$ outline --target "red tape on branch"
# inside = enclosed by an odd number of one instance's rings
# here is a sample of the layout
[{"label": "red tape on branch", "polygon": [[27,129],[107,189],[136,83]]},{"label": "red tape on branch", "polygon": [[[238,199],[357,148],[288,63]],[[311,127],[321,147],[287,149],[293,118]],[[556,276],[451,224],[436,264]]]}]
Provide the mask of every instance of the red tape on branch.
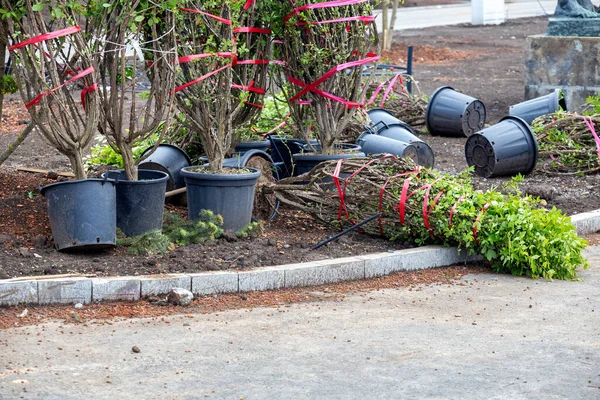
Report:
[{"label": "red tape on branch", "polygon": [[[423,187],[414,191],[409,195],[407,196],[410,183],[412,177],[409,177],[404,181],[399,203],[398,209],[399,213],[399,217],[401,224],[405,224],[405,219],[406,203],[415,192],[422,189]],[[422,169],[421,165],[417,167],[414,171],[410,172],[411,174],[418,175]]]},{"label": "red tape on branch", "polygon": [[[403,173],[393,176],[389,177],[381,188],[380,191],[379,199],[378,212],[381,214],[383,210],[383,197],[385,193],[385,190],[390,181],[394,179],[414,173],[414,171],[410,171],[412,172],[407,172]],[[378,217],[378,221],[380,233],[381,236],[384,236],[383,226],[382,222],[381,215]]]},{"label": "red tape on branch", "polygon": [[28,103],[26,104],[26,108],[30,108],[31,106],[39,104],[40,100],[44,97],[60,89],[68,84],[81,78],[93,72],[94,70],[93,66],[91,66],[76,75],[72,78],[60,85],[54,88],[40,94]]},{"label": "red tape on branch", "polygon": [[[332,176],[336,187],[338,192],[338,196],[340,200],[340,205],[338,213],[338,220],[340,224],[340,228],[343,229],[342,217],[343,213],[343,209],[347,209],[345,203],[345,190],[342,190],[340,182],[340,173],[343,162],[343,159],[340,159],[337,163],[334,172]],[[355,224],[352,222],[353,226]]]},{"label": "red tape on branch", "polygon": [[231,26],[232,25],[232,21],[212,14],[200,10],[194,9],[184,8],[180,8],[181,12],[182,11],[199,14],[206,16],[215,20]]},{"label": "red tape on branch", "polygon": [[232,88],[239,89],[259,94],[265,94],[265,89],[261,88],[254,87],[254,81],[252,80],[248,86],[235,84],[232,84]]},{"label": "red tape on branch", "polygon": [[387,88],[384,93],[380,107],[383,108],[388,97],[390,92],[394,86],[394,85],[396,82],[400,77],[399,75],[395,75],[389,84]]},{"label": "red tape on branch", "polygon": [[[309,24],[314,25],[320,25],[333,23],[346,22],[357,21],[361,21],[367,24],[375,21],[375,17],[371,16],[357,16],[353,17],[348,17],[336,19],[320,21],[314,21]],[[308,25],[308,22],[300,21],[295,24],[298,26],[303,26]]]},{"label": "red tape on branch", "polygon": [[232,67],[232,64],[228,64],[224,66],[223,66],[194,80],[186,83],[176,88],[175,89],[175,93],[176,93],[202,81],[228,68]]},{"label": "red tape on branch", "polygon": [[433,210],[439,199],[443,193],[441,190],[435,198],[430,208],[429,205],[429,195],[432,187],[439,179],[426,186],[426,191],[424,196],[422,212],[423,214],[423,220],[425,228],[426,228],[431,236],[436,236],[431,228],[429,220],[429,215]]},{"label": "red tape on branch", "polygon": [[235,33],[253,33],[266,34],[270,34],[273,32],[269,29],[264,28],[248,27],[240,27],[238,28],[234,28],[233,31]]},{"label": "red tape on branch", "polygon": [[75,33],[80,31],[82,29],[78,26],[72,26],[74,27],[67,28],[44,34],[37,36],[31,38],[13,45],[9,47],[9,51],[13,51],[30,45],[36,44],[41,42]]},{"label": "red tape on branch", "polygon": [[[329,93],[323,91],[319,89],[312,89],[311,91],[321,96],[344,104],[349,108],[359,108],[362,106],[358,103],[348,101],[342,98]],[[289,81],[297,86],[304,87],[309,86],[295,78],[288,76]],[[297,100],[296,103],[303,105],[308,105],[312,103],[309,101],[301,100]]]},{"label": "red tape on branch", "polygon": [[[374,56],[359,60],[346,63],[336,66],[312,83],[306,85],[302,83],[300,86],[304,85],[304,89],[303,89],[297,94],[288,101],[293,102],[295,101],[305,94],[311,91],[323,96],[324,92],[320,93],[317,92],[317,86],[324,82],[336,73],[346,69],[364,65],[373,62],[377,61],[382,57],[378,56]],[[342,101],[343,103],[352,104],[358,104],[353,102]]]},{"label": "red tape on branch", "polygon": [[98,83],[94,83],[94,84],[83,89],[81,93],[81,100],[83,109],[86,110],[86,98],[88,93],[95,91],[98,87]]},{"label": "red tape on branch", "polygon": [[452,207],[450,212],[449,217],[448,228],[451,228],[453,217],[454,214],[459,204],[465,200],[465,196],[463,194]]},{"label": "red tape on branch", "polygon": [[246,10],[255,5],[256,1],[257,0],[247,0],[243,8],[245,9],[243,10]]},{"label": "red tape on branch", "polygon": [[486,211],[491,205],[491,203],[486,203],[488,204],[485,204],[481,211],[480,211],[473,227],[473,237],[476,244],[477,245],[479,245],[479,241],[477,237],[478,230],[480,226],[483,216]]},{"label": "red tape on branch", "polygon": [[370,0],[338,0],[336,1],[326,1],[321,3],[311,4],[299,7],[289,14],[285,16],[283,20],[284,24],[291,18],[295,15],[299,14],[300,12],[312,9],[329,8],[345,6],[358,4],[366,2]]}]

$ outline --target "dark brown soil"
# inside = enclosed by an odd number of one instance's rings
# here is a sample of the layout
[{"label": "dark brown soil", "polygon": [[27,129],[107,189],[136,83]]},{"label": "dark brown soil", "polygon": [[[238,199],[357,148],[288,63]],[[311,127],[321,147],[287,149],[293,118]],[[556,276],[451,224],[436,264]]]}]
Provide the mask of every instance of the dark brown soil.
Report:
[{"label": "dark brown soil", "polygon": [[[17,166],[34,167],[56,171],[70,170],[66,158],[47,145],[39,135],[33,133],[0,170],[0,247],[0,279],[21,276],[73,273],[94,273],[100,275],[129,275],[228,269],[233,268],[243,269],[405,248],[410,243],[393,243],[355,233],[317,251],[311,251],[310,247],[335,232],[316,225],[307,215],[296,215],[289,209],[274,221],[266,224],[265,233],[256,238],[229,242],[223,239],[208,243],[179,248],[164,256],[135,257],[127,255],[123,248],[95,254],[63,254],[53,250],[43,197],[38,195],[37,188],[52,181],[41,175],[15,173]],[[448,85],[480,99],[486,104],[489,124],[495,123],[505,116],[510,105],[524,100],[524,49],[526,36],[543,32],[547,23],[545,17],[509,22],[503,25],[478,27],[464,26],[443,27],[404,31],[397,34],[395,51],[387,55],[391,59],[399,59],[406,52],[405,45],[416,45],[415,76],[423,93],[430,94],[439,86]],[[549,177],[533,172],[521,185],[522,190],[544,198],[550,206],[556,206],[571,214],[600,208],[600,179],[597,175],[582,177]],[[436,157],[436,169],[455,174],[467,167],[464,155],[465,138],[445,138],[421,135],[432,146]],[[4,122],[0,128],[0,149],[5,149],[23,127],[28,116],[18,101],[6,102]],[[479,187],[500,186],[506,179],[473,179]],[[168,210],[185,213],[185,209],[169,206]]]}]

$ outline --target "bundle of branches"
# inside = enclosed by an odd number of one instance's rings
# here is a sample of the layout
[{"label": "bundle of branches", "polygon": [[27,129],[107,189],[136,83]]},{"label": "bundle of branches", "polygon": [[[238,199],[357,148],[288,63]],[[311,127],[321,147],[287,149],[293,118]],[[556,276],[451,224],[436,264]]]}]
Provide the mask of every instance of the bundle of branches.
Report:
[{"label": "bundle of branches", "polygon": [[275,71],[273,76],[289,103],[291,116],[304,139],[308,141],[312,138],[319,139],[322,154],[334,154],[336,150],[334,145],[358,108],[366,90],[364,72],[365,65],[375,62],[380,58],[372,54],[378,42],[377,34],[370,3],[366,1],[346,2],[332,2],[328,5],[320,0],[300,0],[291,3],[281,2],[289,8],[282,20],[284,40],[281,44],[281,53],[284,63],[280,72]]},{"label": "bundle of branches", "polygon": [[457,245],[471,253],[477,251],[494,264],[495,270],[534,277],[575,279],[577,266],[588,266],[581,254],[587,243],[578,237],[569,218],[557,209],[548,210],[538,207],[537,201],[530,197],[521,197],[514,183],[508,195],[494,191],[482,192],[474,190],[468,177],[468,171],[457,177],[418,167],[410,159],[387,156],[379,158],[356,158],[322,163],[307,174],[283,180],[275,187],[276,196],[282,202],[312,215],[317,220],[332,227],[346,228],[380,213],[380,217],[362,228],[366,232],[394,240],[412,240],[419,244],[432,244]]},{"label": "bundle of branches", "polygon": [[[93,67],[92,54],[78,25],[84,22],[68,1],[62,0],[40,2],[31,0],[10,1],[3,0],[0,13],[8,22],[9,33],[13,44],[10,48],[14,57],[16,74],[19,90],[34,123],[45,139],[61,153],[68,157],[74,173],[78,179],[86,178],[82,153],[93,137],[98,119],[98,94],[93,90],[96,73]],[[52,13],[43,12],[46,5],[52,5]],[[76,90],[76,83],[85,91]]]},{"label": "bundle of branches", "polygon": [[[200,138],[213,172],[221,169],[226,154],[239,139],[235,137],[235,128],[249,121],[261,109],[266,84],[271,45],[271,32],[265,19],[268,15],[265,3],[259,2],[253,7],[245,8],[245,2],[233,1],[214,1],[192,1],[177,28],[180,39],[179,50],[181,71],[178,77],[177,104],[184,117],[190,135]],[[191,142],[187,137],[184,141]]]},{"label": "bundle of branches", "polygon": [[[413,81],[413,93],[409,93],[406,85],[412,77],[405,75],[400,75],[392,81],[386,81],[379,83],[374,82],[369,85],[365,95],[366,110],[379,107],[384,108],[390,112],[397,118],[413,127],[420,133],[425,133],[425,130],[420,130],[419,127],[424,127],[428,102],[422,93],[417,83]],[[351,122],[347,125],[342,134],[340,141],[348,143],[355,143],[357,139],[365,130],[365,125],[369,125],[370,121],[365,112],[359,112]]]},{"label": "bundle of branches", "polygon": [[580,175],[600,172],[600,139],[597,134],[600,130],[600,115],[587,116],[560,112],[538,118],[532,123],[532,128],[537,137],[541,161],[538,165],[537,169],[552,174]]}]

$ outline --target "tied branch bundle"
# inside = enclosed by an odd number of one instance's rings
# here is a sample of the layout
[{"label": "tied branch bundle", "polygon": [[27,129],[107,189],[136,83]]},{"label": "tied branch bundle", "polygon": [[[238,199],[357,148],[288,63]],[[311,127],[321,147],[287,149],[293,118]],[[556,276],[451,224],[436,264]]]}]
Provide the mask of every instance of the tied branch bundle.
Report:
[{"label": "tied branch bundle", "polygon": [[[538,170],[555,175],[585,175],[600,172],[600,159],[599,150],[594,136],[582,115],[557,112],[557,113],[541,117],[535,120],[532,126],[539,144],[541,161],[538,165]],[[585,118],[591,123],[596,133],[600,133],[600,115],[592,115]]]},{"label": "tied branch bundle", "polygon": [[457,245],[471,253],[478,252],[491,262],[495,271],[551,279],[576,279],[576,269],[579,265],[587,269],[587,261],[580,255],[587,243],[578,237],[568,216],[556,209],[547,210],[539,207],[536,199],[521,196],[513,184],[505,194],[495,191],[481,192],[473,189],[467,171],[459,176],[452,176],[432,170],[422,169],[408,159],[385,156],[378,158],[361,158],[324,162],[307,174],[282,180],[275,188],[275,194],[281,202],[310,214],[321,223],[341,229],[349,227],[381,212],[381,217],[363,226],[364,232],[394,240],[411,240],[420,245],[431,244]]}]

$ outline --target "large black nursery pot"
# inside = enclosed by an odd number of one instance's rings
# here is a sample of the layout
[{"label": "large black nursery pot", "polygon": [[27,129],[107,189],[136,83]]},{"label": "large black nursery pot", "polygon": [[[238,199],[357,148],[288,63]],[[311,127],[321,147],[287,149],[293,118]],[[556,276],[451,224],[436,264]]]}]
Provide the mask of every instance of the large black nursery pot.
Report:
[{"label": "large black nursery pot", "polygon": [[529,125],[523,120],[517,117],[508,116],[495,125],[478,132],[467,139],[465,150],[466,159],[469,166],[475,166],[475,174],[484,177],[511,176],[519,173],[527,174],[535,168],[538,157],[538,146],[536,138]]},{"label": "large black nursery pot", "polygon": [[[303,150],[303,146],[307,144],[305,140],[281,137],[274,135],[267,135],[268,140],[270,141],[271,149],[271,155],[274,163],[280,166],[279,171],[279,177],[282,179],[294,175],[294,165],[292,155],[299,153]],[[313,146],[319,143],[315,140],[310,140]]]},{"label": "large black nursery pot", "polygon": [[124,170],[107,171],[103,176],[115,181],[116,189],[117,227],[121,229],[125,235],[132,237],[154,230],[161,230],[164,210],[165,194],[169,175],[161,171],[138,169],[138,180],[132,181],[126,179],[126,174]]},{"label": "large black nursery pot", "polygon": [[41,188],[41,192],[46,198],[49,218],[54,242],[57,250],[98,250],[116,246],[116,198],[114,182],[102,179],[85,179],[54,183]]},{"label": "large black nursery pot", "polygon": [[329,155],[318,153],[322,150],[319,144],[312,144],[317,153],[309,151],[312,150],[306,145],[301,149],[305,152],[293,154],[294,168],[294,176],[298,176],[310,171],[316,166],[322,162],[326,161],[360,157],[365,157],[365,153],[362,152],[359,145],[347,144],[336,144],[335,147],[340,152],[337,154]]},{"label": "large black nursery pot", "polygon": [[566,111],[567,109],[566,101],[562,96],[562,92],[560,89],[556,89],[555,91],[545,96],[543,96],[513,105],[509,109],[509,115],[521,118],[530,125],[536,118],[544,115],[551,114],[561,109]]},{"label": "large black nursery pot", "polygon": [[270,142],[267,138],[266,140],[256,141],[242,142],[238,144],[235,148],[235,152],[238,153],[243,154],[250,150],[259,150],[264,152],[268,151],[270,146]]},{"label": "large black nursery pot", "polygon": [[[167,173],[169,177],[167,184],[167,191],[170,191],[184,187],[185,183],[183,178],[180,172],[182,168],[191,165],[191,161],[185,151],[178,147],[170,144],[160,144],[155,151],[147,158],[143,162],[139,164],[138,168],[146,170],[155,170]],[[151,146],[142,153],[142,156],[151,150]]]},{"label": "large black nursery pot", "polygon": [[426,125],[429,132],[433,135],[459,137],[464,136],[468,137],[480,130],[484,127],[486,116],[486,109],[484,104],[479,100],[470,96],[460,93],[448,86],[445,86],[437,89],[431,97],[429,101],[426,113]]},{"label": "large black nursery pot", "polygon": [[418,164],[428,168],[433,168],[435,161],[434,153],[430,146],[414,134],[414,130],[408,125],[402,122],[398,123],[400,124],[378,125],[378,136],[392,139],[410,144],[416,148],[418,157],[414,161]]},{"label": "large black nursery pot", "polygon": [[378,135],[367,131],[362,133],[357,140],[357,144],[359,144],[363,152],[368,155],[379,154],[392,154],[401,157],[411,158],[415,163],[419,164],[419,157],[417,148],[413,144]]},{"label": "large black nursery pot", "polygon": [[382,124],[389,125],[403,123],[402,121],[395,117],[392,113],[385,109],[381,108],[375,108],[368,111],[367,112],[368,117],[374,125]]},{"label": "large black nursery pot", "polygon": [[251,222],[256,182],[260,176],[260,172],[253,168],[247,168],[250,172],[241,174],[215,174],[197,167],[185,167],[182,171],[187,189],[188,219],[197,219],[203,209],[209,210],[223,217],[223,229],[238,231],[242,229]]}]

